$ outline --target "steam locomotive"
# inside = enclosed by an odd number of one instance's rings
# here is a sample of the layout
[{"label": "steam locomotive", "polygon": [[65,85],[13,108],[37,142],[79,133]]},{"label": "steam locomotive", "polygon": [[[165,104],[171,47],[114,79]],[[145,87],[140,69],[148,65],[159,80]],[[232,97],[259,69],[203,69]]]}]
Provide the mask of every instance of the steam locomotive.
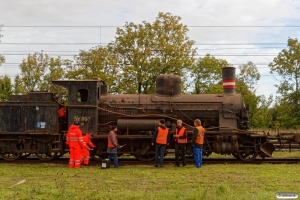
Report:
[{"label": "steam locomotive", "polygon": [[[38,158],[45,161],[61,156],[69,150],[65,143],[65,136],[70,125],[75,121],[79,121],[82,133],[95,133],[93,143],[97,146],[91,153],[91,157],[97,161],[107,157],[107,136],[110,125],[117,124],[118,130],[118,139],[120,144],[127,144],[117,153],[120,155],[131,155],[142,161],[150,161],[154,159],[155,151],[151,144],[151,139],[160,119],[165,119],[171,137],[175,132],[177,118],[181,119],[188,131],[187,158],[192,160],[193,156],[191,141],[194,119],[200,119],[204,128],[206,129],[203,155],[208,157],[213,152],[220,154],[230,154],[244,161],[251,161],[259,156],[263,158],[270,157],[275,149],[272,141],[300,143],[300,135],[294,134],[282,134],[274,136],[249,131],[250,121],[249,106],[245,105],[241,94],[235,94],[235,67],[227,67],[222,69],[223,83],[223,94],[182,94],[180,76],[176,74],[163,74],[158,76],[156,80],[156,92],[152,94],[109,94],[109,88],[105,81],[99,79],[85,80],[56,80],[51,83],[64,87],[68,92],[68,105],[60,104],[59,97],[49,92],[30,92],[25,95],[11,95],[8,101],[0,102],[0,155],[3,159],[11,161],[34,154]],[[173,152],[174,144],[172,141],[167,148],[166,154]],[[65,108],[65,117],[59,117],[57,111],[61,108]]]}]

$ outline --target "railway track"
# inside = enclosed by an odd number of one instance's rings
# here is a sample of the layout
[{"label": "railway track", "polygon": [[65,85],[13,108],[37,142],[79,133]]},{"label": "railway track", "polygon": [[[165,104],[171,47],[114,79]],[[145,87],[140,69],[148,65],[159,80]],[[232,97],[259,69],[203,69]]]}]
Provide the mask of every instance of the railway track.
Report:
[{"label": "railway track", "polygon": [[[202,160],[204,165],[219,164],[300,164],[300,159],[298,158],[285,158],[277,159],[279,158],[274,159],[270,158],[262,159],[257,159],[253,161],[249,162],[242,161],[235,159],[227,158],[229,159],[211,158],[207,158]],[[19,164],[23,165],[28,164],[26,165],[47,164],[57,164],[68,165],[68,158],[62,158],[54,160],[48,161],[42,161],[38,159],[34,158],[30,158],[21,160],[10,161],[6,161],[0,158],[0,164]],[[150,166],[154,165],[154,161],[151,161],[145,162],[129,158],[131,159],[119,159],[119,162],[120,166],[129,165],[150,165]],[[165,159],[164,161],[164,165],[173,165],[175,164],[175,160],[173,159]],[[90,160],[90,165],[92,166],[100,166],[102,162]],[[193,165],[195,161],[189,161],[188,160],[187,165]]]}]

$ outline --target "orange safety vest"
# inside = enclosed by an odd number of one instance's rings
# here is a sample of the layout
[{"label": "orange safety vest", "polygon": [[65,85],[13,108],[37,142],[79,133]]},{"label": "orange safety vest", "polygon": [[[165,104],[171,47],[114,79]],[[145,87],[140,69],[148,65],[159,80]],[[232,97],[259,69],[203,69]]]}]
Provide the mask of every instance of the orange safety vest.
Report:
[{"label": "orange safety vest", "polygon": [[158,127],[158,133],[156,139],[156,143],[159,144],[167,144],[168,131],[167,127],[166,129],[161,129],[163,128]]},{"label": "orange safety vest", "polygon": [[60,118],[65,117],[65,109],[63,107],[58,110],[58,114]]},{"label": "orange safety vest", "polygon": [[198,129],[198,133],[195,143],[198,144],[203,144],[204,142],[204,133],[205,131],[203,127],[201,126],[197,126],[196,128]]},{"label": "orange safety vest", "polygon": [[115,132],[113,131],[111,131],[108,135],[108,147],[114,147],[112,148],[116,147],[112,142],[110,138],[110,134],[113,134],[113,136],[115,143],[118,143],[117,136]]},{"label": "orange safety vest", "polygon": [[185,127],[182,127],[179,132],[178,134],[178,129],[176,129],[176,135],[180,136],[174,140],[181,144],[186,144],[187,142],[187,137],[184,139],[180,139],[179,137],[183,136],[185,133],[185,129],[186,131]]}]

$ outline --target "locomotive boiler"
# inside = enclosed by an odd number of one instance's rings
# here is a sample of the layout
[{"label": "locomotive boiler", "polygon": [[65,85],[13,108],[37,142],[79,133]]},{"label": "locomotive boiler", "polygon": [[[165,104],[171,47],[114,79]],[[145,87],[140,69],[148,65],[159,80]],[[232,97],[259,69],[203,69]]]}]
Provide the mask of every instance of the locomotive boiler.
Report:
[{"label": "locomotive boiler", "polygon": [[[0,103],[0,156],[7,160],[13,160],[33,154],[42,160],[50,160],[63,154],[68,151],[65,141],[65,137],[68,127],[75,121],[79,121],[80,127],[83,133],[91,132],[96,135],[93,141],[96,147],[91,153],[92,159],[99,160],[107,157],[106,151],[107,145],[107,136],[110,125],[118,125],[118,139],[120,144],[127,144],[117,154],[122,155],[132,155],[143,161],[149,161],[154,159],[155,151],[151,143],[151,139],[160,119],[164,119],[171,135],[171,142],[176,126],[176,120],[181,119],[188,131],[187,158],[193,159],[192,147],[190,143],[194,119],[200,119],[204,128],[206,129],[203,155],[208,156],[213,152],[221,154],[232,154],[237,158],[248,162],[259,156],[263,157],[271,156],[274,148],[267,135],[253,133],[248,130],[250,125],[249,114],[249,107],[245,105],[241,94],[235,94],[235,68],[231,67],[222,68],[223,84],[223,94],[183,94],[181,88],[182,83],[179,74],[163,74],[158,76],[156,80],[156,90],[154,94],[109,94],[109,88],[105,81],[99,79],[85,80],[56,80],[51,82],[67,89],[68,93],[68,105],[59,104],[59,98],[50,92],[30,92],[25,95],[12,95],[8,101]],[[171,153],[175,147],[172,141],[167,147],[166,154]],[[57,112],[62,106],[66,112],[64,117],[58,117]]]}]

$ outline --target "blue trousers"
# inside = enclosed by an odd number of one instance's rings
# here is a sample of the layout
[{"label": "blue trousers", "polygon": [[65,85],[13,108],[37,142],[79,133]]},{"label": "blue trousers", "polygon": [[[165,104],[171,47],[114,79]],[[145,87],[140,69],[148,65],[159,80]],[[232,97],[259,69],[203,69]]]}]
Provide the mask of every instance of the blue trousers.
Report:
[{"label": "blue trousers", "polygon": [[202,149],[200,148],[198,148],[193,145],[193,153],[195,161],[195,165],[197,168],[201,168],[202,166]]},{"label": "blue trousers", "polygon": [[[156,149],[155,147],[156,152],[155,157],[155,165],[158,165],[158,161],[161,167],[162,166],[163,166],[164,155],[166,147],[166,145],[158,144],[156,144]],[[158,158],[159,156],[160,158],[160,159]]]},{"label": "blue trousers", "polygon": [[109,153],[108,158],[110,160],[112,160],[112,157],[114,162],[114,167],[117,168],[119,167],[118,160],[118,158],[117,153]]}]

